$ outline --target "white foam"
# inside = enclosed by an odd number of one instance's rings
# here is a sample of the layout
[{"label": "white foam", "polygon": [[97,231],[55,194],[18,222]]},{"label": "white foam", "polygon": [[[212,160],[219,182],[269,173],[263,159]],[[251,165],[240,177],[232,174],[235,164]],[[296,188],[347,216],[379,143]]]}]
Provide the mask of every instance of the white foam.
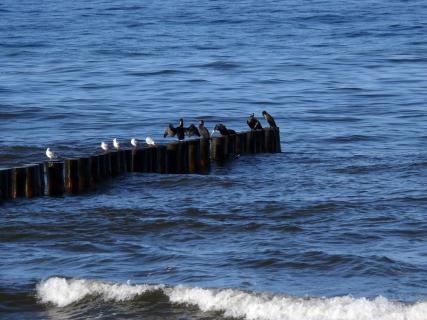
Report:
[{"label": "white foam", "polygon": [[37,287],[37,294],[42,302],[49,303],[62,307],[78,301],[89,295],[100,295],[103,299],[119,301],[129,300],[142,293],[157,290],[162,290],[172,303],[197,306],[203,311],[221,311],[228,317],[243,318],[249,320],[395,320],[427,320],[427,302],[423,301],[413,304],[406,304],[391,301],[383,297],[378,297],[372,300],[364,298],[355,298],[348,296],[329,298],[302,298],[262,293],[251,293],[230,289],[208,289],[193,287],[178,286],[174,287],[167,287],[163,285],[141,285],[119,284],[83,279],[69,279],[54,277],[40,283]]}]

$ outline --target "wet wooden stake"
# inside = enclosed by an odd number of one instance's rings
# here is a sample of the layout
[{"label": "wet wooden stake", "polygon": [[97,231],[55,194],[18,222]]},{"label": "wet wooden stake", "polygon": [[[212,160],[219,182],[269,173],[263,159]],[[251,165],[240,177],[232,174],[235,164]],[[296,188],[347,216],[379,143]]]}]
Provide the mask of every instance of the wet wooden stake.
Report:
[{"label": "wet wooden stake", "polygon": [[47,180],[47,194],[50,196],[62,196],[64,193],[64,163],[59,161],[49,161],[45,163],[45,168]]},{"label": "wet wooden stake", "polygon": [[67,159],[64,161],[65,173],[65,191],[70,194],[78,194],[79,192],[79,160],[80,159],[77,158],[73,159]]},{"label": "wet wooden stake", "polygon": [[147,154],[145,150],[141,149],[133,149],[132,152],[132,172],[144,172],[144,165],[145,165],[147,161],[146,156]]},{"label": "wet wooden stake", "polygon": [[256,145],[257,153],[264,153],[265,151],[265,131],[262,129],[258,129],[260,130],[256,130]]},{"label": "wet wooden stake", "polygon": [[92,180],[91,165],[90,158],[88,157],[84,157],[86,158],[81,158],[78,160],[79,182],[79,192],[84,192],[91,188],[91,178]]},{"label": "wet wooden stake", "polygon": [[45,184],[46,186],[45,179],[45,167],[44,163],[40,163],[38,164],[39,168],[39,172],[40,186],[40,196],[44,196],[45,194]]},{"label": "wet wooden stake", "polygon": [[157,172],[158,168],[157,151],[157,147],[155,146],[151,146],[149,147],[148,148],[148,167],[148,172]]},{"label": "wet wooden stake", "polygon": [[1,169],[0,172],[0,201],[3,200],[7,200],[11,198],[11,180],[12,170],[10,169]]},{"label": "wet wooden stake", "polygon": [[102,181],[101,173],[100,168],[100,157],[99,155],[95,155],[90,157],[91,165],[91,184],[93,185],[101,181]]},{"label": "wet wooden stake", "polygon": [[177,142],[172,142],[167,145],[167,173],[169,173],[173,174],[177,173],[177,163],[178,147],[179,143]]},{"label": "wet wooden stake", "polygon": [[245,132],[241,132],[236,134],[235,145],[235,150],[236,154],[241,154],[245,153],[245,148],[246,144],[245,142],[246,138],[246,134]]},{"label": "wet wooden stake", "polygon": [[188,173],[188,141],[181,141],[178,143],[177,154],[177,160],[176,158],[177,164],[177,173],[180,174]]},{"label": "wet wooden stake", "polygon": [[281,153],[281,147],[280,136],[280,132],[279,128],[275,128],[274,131],[275,129],[276,143],[276,152]]},{"label": "wet wooden stake", "polygon": [[127,172],[131,172],[133,171],[132,166],[132,156],[133,150],[129,149],[126,149],[125,152],[125,159]]},{"label": "wet wooden stake", "polygon": [[228,147],[227,151],[228,155],[228,158],[233,157],[236,153],[236,134],[232,134],[228,136]]},{"label": "wet wooden stake", "polygon": [[276,149],[275,142],[276,137],[275,139],[274,129],[272,128],[266,128],[264,129],[265,135],[265,152],[272,153],[274,153]]},{"label": "wet wooden stake", "polygon": [[167,173],[168,170],[167,165],[167,147],[164,145],[158,145],[156,149],[157,149],[157,171],[155,172],[162,173]]},{"label": "wet wooden stake", "polygon": [[104,180],[104,179],[108,178],[107,170],[109,159],[106,154],[101,154],[96,156],[99,158],[99,167],[100,181]]},{"label": "wet wooden stake", "polygon": [[31,164],[25,167],[26,171],[26,181],[25,196],[28,198],[32,198],[40,195],[40,182],[39,165],[37,164]]},{"label": "wet wooden stake", "polygon": [[212,160],[219,161],[219,162],[224,161],[226,160],[226,156],[227,156],[226,150],[228,149],[226,142],[226,137],[224,136],[220,136],[222,137],[213,137],[211,140],[211,156]]},{"label": "wet wooden stake", "polygon": [[246,153],[251,154],[255,153],[255,134],[254,130],[252,130],[247,132],[246,133]]},{"label": "wet wooden stake", "polygon": [[191,173],[199,173],[200,171],[200,140],[198,139],[196,140],[192,140],[188,141],[188,172]]},{"label": "wet wooden stake", "polygon": [[17,167],[12,169],[12,188],[11,197],[14,199],[20,197],[25,197],[26,195],[26,167]]},{"label": "wet wooden stake", "polygon": [[120,150],[118,151],[119,161],[119,170],[120,174],[123,174],[127,172],[126,155],[126,150]]},{"label": "wet wooden stake", "polygon": [[120,156],[118,152],[116,151],[112,151],[114,152],[109,153],[110,157],[111,169],[111,176],[115,176],[119,175],[120,171]]},{"label": "wet wooden stake", "polygon": [[208,138],[201,138],[200,141],[200,172],[205,173],[209,171],[210,169],[210,139]]}]

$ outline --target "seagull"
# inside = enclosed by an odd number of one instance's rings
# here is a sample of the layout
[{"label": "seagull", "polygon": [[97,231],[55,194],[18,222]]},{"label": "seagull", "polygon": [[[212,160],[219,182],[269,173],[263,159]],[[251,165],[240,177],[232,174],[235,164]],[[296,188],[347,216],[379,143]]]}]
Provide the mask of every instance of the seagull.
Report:
[{"label": "seagull", "polygon": [[109,148],[108,144],[103,141],[102,140],[100,147],[101,145],[101,149],[105,152],[106,152],[110,149]]},{"label": "seagull", "polygon": [[145,140],[147,145],[151,146],[155,146],[155,143],[153,139],[154,138],[148,137],[147,136]]},{"label": "seagull", "polygon": [[200,120],[199,127],[198,125],[199,132],[203,139],[204,138],[208,138],[210,137],[208,129],[204,126],[204,120]]},{"label": "seagull", "polygon": [[266,111],[262,111],[262,114],[265,119],[266,119],[269,124],[271,128],[277,128],[277,126],[273,117]]},{"label": "seagull", "polygon": [[50,148],[47,148],[46,153],[46,155],[49,159],[50,160],[57,158],[56,154],[52,151],[51,150]]},{"label": "seagull", "polygon": [[135,139],[137,138],[132,138],[131,141],[131,145],[136,148],[139,146],[139,140]]},{"label": "seagull", "polygon": [[113,145],[116,150],[119,150],[120,148],[120,144],[117,139],[118,138],[114,138],[113,141]]},{"label": "seagull", "polygon": [[232,130],[233,129],[228,129],[221,123],[216,125],[212,133],[213,136],[214,132],[219,131],[222,136],[226,136],[232,134],[236,134],[236,131]]},{"label": "seagull", "polygon": [[248,126],[253,130],[262,129],[262,126],[258,119],[254,116],[254,113],[253,113],[248,117],[247,122]]}]

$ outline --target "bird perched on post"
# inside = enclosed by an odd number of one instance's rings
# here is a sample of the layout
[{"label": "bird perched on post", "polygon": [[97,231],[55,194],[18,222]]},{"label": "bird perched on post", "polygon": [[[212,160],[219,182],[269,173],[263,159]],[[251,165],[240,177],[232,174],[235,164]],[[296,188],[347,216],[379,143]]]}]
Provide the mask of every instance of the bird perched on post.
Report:
[{"label": "bird perched on post", "polygon": [[113,145],[116,150],[119,150],[120,148],[120,144],[117,139],[118,138],[114,138],[113,141]]},{"label": "bird perched on post", "polygon": [[262,114],[265,119],[266,119],[269,124],[271,128],[277,128],[277,126],[274,119],[273,118],[267,111],[262,111]]},{"label": "bird perched on post", "polygon": [[210,135],[208,130],[204,125],[204,120],[200,120],[200,122],[198,128],[200,134],[202,138],[210,138]]},{"label": "bird perched on post", "polygon": [[221,123],[215,126],[213,131],[212,134],[213,136],[214,132],[219,131],[222,136],[227,136],[231,134],[236,134],[236,131],[232,130],[233,129],[228,129]]},{"label": "bird perched on post", "polygon": [[152,137],[146,137],[146,138],[145,140],[147,145],[150,146],[155,146],[155,143]]},{"label": "bird perched on post", "polygon": [[132,138],[131,140],[131,144],[134,148],[138,148],[138,147],[140,143],[138,142],[140,141],[135,138]]},{"label": "bird perched on post", "polygon": [[100,146],[101,148],[104,152],[108,152],[109,148],[108,144],[103,141],[102,141]]},{"label": "bird perched on post", "polygon": [[[183,119],[181,119],[183,118],[179,119],[179,126],[177,127],[175,127],[171,124],[169,124],[164,133],[164,137],[173,137],[176,135],[179,141],[180,140],[184,140],[186,132],[188,131],[188,128],[185,128]],[[197,129],[193,124],[193,126],[197,131]]]},{"label": "bird perched on post", "polygon": [[186,134],[191,137],[195,135],[200,137],[200,135],[199,131],[195,125],[193,124],[191,124],[186,130]]},{"label": "bird perched on post", "polygon": [[46,156],[50,159],[48,160],[56,159],[57,157],[55,153],[49,148],[47,148],[46,152]]},{"label": "bird perched on post", "polygon": [[253,113],[248,117],[247,122],[248,126],[253,130],[262,129],[262,126],[258,119],[254,116],[254,113]]}]

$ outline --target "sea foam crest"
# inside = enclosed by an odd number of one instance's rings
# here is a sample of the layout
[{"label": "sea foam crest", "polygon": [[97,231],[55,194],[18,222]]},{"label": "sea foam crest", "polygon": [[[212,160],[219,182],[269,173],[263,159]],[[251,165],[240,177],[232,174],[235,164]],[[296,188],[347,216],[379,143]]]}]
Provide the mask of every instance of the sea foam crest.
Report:
[{"label": "sea foam crest", "polygon": [[163,285],[139,285],[119,284],[83,279],[69,279],[54,277],[40,283],[37,287],[37,294],[41,301],[47,303],[52,303],[60,307],[79,301],[88,295],[100,295],[106,300],[122,301],[131,299],[140,294],[151,291],[161,290],[169,298],[172,303],[197,306],[203,311],[222,311],[226,317],[242,318],[250,320],[370,320],[425,320],[427,312],[427,302],[418,302],[414,304],[407,304],[391,301],[383,297],[378,297],[372,300],[364,298],[355,298],[348,296],[329,298],[302,298],[262,293],[250,293],[232,289],[214,289],[194,288],[182,286],[170,287]]}]

